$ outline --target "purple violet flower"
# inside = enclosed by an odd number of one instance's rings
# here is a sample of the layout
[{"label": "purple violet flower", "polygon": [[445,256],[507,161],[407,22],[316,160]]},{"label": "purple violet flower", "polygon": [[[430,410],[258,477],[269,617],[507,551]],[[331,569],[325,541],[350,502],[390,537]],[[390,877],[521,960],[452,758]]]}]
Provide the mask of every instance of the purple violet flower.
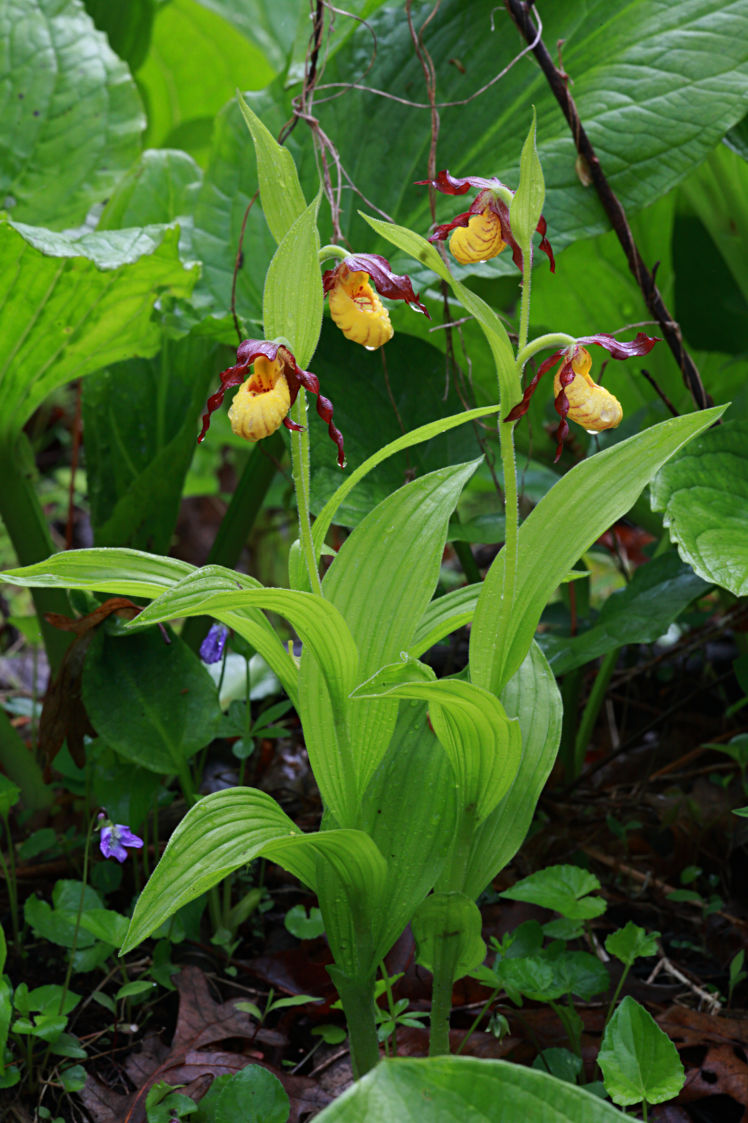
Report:
[{"label": "purple violet flower", "polygon": [[228,635],[228,629],[225,625],[219,624],[212,624],[209,630],[199,649],[199,654],[202,661],[207,664],[212,664],[216,663],[221,659]]},{"label": "purple violet flower", "polygon": [[126,824],[109,824],[101,828],[100,843],[100,849],[105,858],[113,857],[121,863],[125,861],[128,855],[126,848],[140,849],[143,845],[143,840],[132,832]]}]

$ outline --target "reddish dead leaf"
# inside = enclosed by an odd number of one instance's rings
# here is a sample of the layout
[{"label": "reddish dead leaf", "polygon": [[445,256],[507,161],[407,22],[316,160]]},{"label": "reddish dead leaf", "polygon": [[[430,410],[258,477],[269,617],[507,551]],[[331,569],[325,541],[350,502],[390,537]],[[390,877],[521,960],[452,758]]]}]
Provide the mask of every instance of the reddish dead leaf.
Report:
[{"label": "reddish dead leaf", "polygon": [[[171,1046],[167,1046],[155,1035],[147,1036],[139,1051],[131,1053],[124,1065],[124,1071],[136,1090],[129,1096],[107,1088],[90,1075],[80,1096],[97,1123],[145,1123],[145,1096],[156,1081],[184,1085],[208,1073],[213,1077],[236,1072],[263,1056],[262,1047],[281,1049],[288,1043],[284,1035],[275,1030],[257,1026],[248,1013],[236,1009],[234,1000],[223,1003],[216,1002],[210,993],[205,976],[198,967],[186,967],[179,974],[176,983],[180,998],[177,1026]],[[247,1043],[243,1052],[208,1050],[207,1046],[231,1038],[244,1038]]]},{"label": "reddish dead leaf", "polygon": [[131,619],[142,610],[131,601],[122,597],[112,597],[92,612],[80,618],[73,618],[53,613],[46,614],[46,620],[58,629],[74,633],[76,637],[65,653],[58,674],[47,691],[40,718],[39,735],[40,750],[47,766],[52,763],[66,738],[71,756],[80,769],[85,766],[84,736],[96,736],[82,701],[81,689],[82,675],[87,651],[97,627],[112,614]]}]

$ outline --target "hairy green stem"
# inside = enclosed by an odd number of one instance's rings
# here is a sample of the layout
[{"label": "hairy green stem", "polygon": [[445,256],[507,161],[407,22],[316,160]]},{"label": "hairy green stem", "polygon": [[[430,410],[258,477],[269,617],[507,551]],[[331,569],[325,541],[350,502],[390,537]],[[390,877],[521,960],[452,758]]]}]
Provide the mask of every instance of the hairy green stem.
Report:
[{"label": "hairy green stem", "polygon": [[430,1019],[429,1048],[429,1056],[441,1056],[450,1054],[450,1045],[449,1036],[453,982],[451,971],[445,969],[436,961],[434,965]]},{"label": "hairy green stem", "polygon": [[525,342],[518,348],[517,359],[518,368],[520,374],[529,360],[540,351],[554,348],[558,350],[575,344],[575,339],[567,334],[558,332],[545,334],[527,342],[525,336]]},{"label": "hairy green stem", "polygon": [[299,521],[299,540],[309,582],[312,592],[322,595],[322,588],[317,565],[310,518],[310,441],[307,422],[307,407],[305,390],[300,389],[295,403],[291,411],[292,420],[303,427],[300,431],[291,431],[292,466]]},{"label": "hairy green stem", "polygon": [[351,979],[332,965],[328,970],[339,994],[345,1015],[348,1031],[352,1066],[354,1078],[359,1079],[374,1067],[380,1061],[380,1056],[374,1009],[374,976],[361,979]]}]

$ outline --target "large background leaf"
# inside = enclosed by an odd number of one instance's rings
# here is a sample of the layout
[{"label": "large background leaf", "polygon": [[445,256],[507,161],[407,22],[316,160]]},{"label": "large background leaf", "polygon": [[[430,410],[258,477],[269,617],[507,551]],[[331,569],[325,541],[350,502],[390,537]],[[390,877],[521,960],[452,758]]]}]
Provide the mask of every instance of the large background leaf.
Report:
[{"label": "large background leaf", "polygon": [[651,501],[654,509],[663,511],[666,525],[682,556],[703,579],[721,585],[740,597],[748,591],[748,422],[728,421],[699,437],[659,472],[652,485]]},{"label": "large background leaf", "polygon": [[0,199],[17,220],[61,229],[82,222],[90,206],[105,197],[138,153],[145,121],[138,93],[126,65],[115,55],[103,34],[97,30],[79,0],[5,0],[0,7],[0,97],[3,125],[0,135]]},{"label": "large background leaf", "polygon": [[150,318],[155,300],[169,293],[186,297],[191,291],[196,277],[196,267],[187,270],[178,257],[178,229],[159,226],[91,234],[75,239],[36,227],[8,223],[0,224],[0,301],[3,309],[0,343],[0,428],[5,431],[19,428],[52,389],[124,358],[153,355],[162,339],[159,325]]},{"label": "large background leaf", "polygon": [[[573,92],[582,120],[613,187],[627,208],[639,209],[669,189],[709,152],[728,127],[743,116],[748,78],[748,13],[742,1],[690,0],[676,5],[664,0],[591,0],[585,4],[538,4],[546,45],[564,39],[563,66],[574,82]],[[459,175],[496,175],[516,187],[521,141],[530,123],[531,105],[536,105],[538,145],[547,187],[545,212],[555,247],[607,228],[607,221],[592,189],[583,187],[576,174],[574,145],[568,126],[533,58],[525,58],[494,86],[464,106],[442,107],[437,164]],[[379,40],[376,59],[363,84],[425,106],[408,113],[408,127],[392,128],[393,115],[402,113],[387,96],[352,91],[318,108],[321,124],[337,145],[347,172],[365,194],[398,221],[425,232],[430,222],[425,189],[411,186],[427,173],[430,125],[422,71],[399,8],[385,8],[369,21]],[[524,46],[507,13],[488,0],[477,0],[468,6],[458,0],[447,0],[429,22],[423,37],[439,75],[437,97],[440,102],[463,101],[489,82]],[[327,81],[358,83],[371,50],[371,33],[363,27],[353,36],[353,49],[338,54],[324,76]],[[437,212],[446,218],[463,208],[455,200],[442,199]],[[415,26],[420,26],[431,6],[415,6]],[[506,254],[490,269],[512,270]],[[359,240],[361,229],[355,221],[350,229]]]}]

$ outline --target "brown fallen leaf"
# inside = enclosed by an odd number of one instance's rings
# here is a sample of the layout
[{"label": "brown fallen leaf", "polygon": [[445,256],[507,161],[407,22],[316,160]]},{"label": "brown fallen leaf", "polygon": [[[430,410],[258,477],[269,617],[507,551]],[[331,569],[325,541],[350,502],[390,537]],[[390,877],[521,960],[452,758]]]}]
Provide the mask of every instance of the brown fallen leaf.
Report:
[{"label": "brown fallen leaf", "polygon": [[[147,1035],[139,1050],[130,1054],[123,1066],[125,1075],[136,1088],[131,1094],[125,1094],[108,1087],[90,1074],[79,1096],[95,1123],[146,1123],[145,1102],[149,1089],[158,1081],[176,1085],[193,1085],[202,1097],[213,1078],[222,1075],[232,1075],[252,1063],[260,1063],[281,1079],[292,1105],[289,1123],[296,1123],[302,1113],[321,1110],[331,1099],[311,1080],[277,1070],[264,1059],[264,1049],[281,1050],[288,1044],[285,1035],[276,1030],[256,1025],[248,1013],[236,1009],[236,999],[221,1003],[212,998],[205,975],[198,967],[184,967],[175,980],[180,999],[177,1025],[171,1045],[166,1045],[157,1034]],[[242,1052],[231,1052],[207,1047],[234,1038],[244,1039],[246,1043]]]}]

